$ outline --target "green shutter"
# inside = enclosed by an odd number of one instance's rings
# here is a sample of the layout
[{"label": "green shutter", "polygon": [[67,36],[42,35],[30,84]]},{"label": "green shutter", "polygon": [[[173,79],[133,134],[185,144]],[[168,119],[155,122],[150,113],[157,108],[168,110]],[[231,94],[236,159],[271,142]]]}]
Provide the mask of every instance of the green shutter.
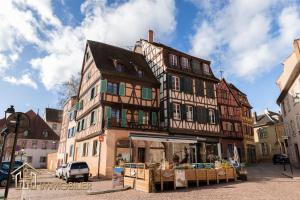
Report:
[{"label": "green shutter", "polygon": [[186,106],[187,105],[181,104],[180,107],[181,114],[181,118],[182,120],[186,120],[187,118],[186,109],[187,111]]},{"label": "green shutter", "polygon": [[126,127],[127,125],[127,117],[126,119],[127,115],[127,109],[122,109],[121,120],[121,125],[122,127]]},{"label": "green shutter", "polygon": [[146,88],[142,87],[142,99],[146,99],[147,97],[147,92]]},{"label": "green shutter", "polygon": [[104,93],[107,92],[107,80],[106,79],[104,80],[100,80],[100,92]]},{"label": "green shutter", "polygon": [[120,83],[119,86],[119,95],[121,96],[125,96],[125,83]]},{"label": "green shutter", "polygon": [[185,84],[186,86],[186,81],[184,77],[181,77],[180,80],[180,90],[181,92],[185,92],[186,89]]},{"label": "green shutter", "polygon": [[147,95],[149,100],[153,99],[152,98],[152,88],[148,88],[148,95]]},{"label": "green shutter", "polygon": [[197,107],[193,107],[193,120],[194,122],[198,121],[197,111]]},{"label": "green shutter", "polygon": [[143,124],[143,116],[144,114],[142,110],[139,110],[138,113],[138,124],[141,125]]},{"label": "green shutter", "polygon": [[207,96],[210,98],[215,98],[214,89],[214,84],[213,83],[207,82],[206,84]]},{"label": "green shutter", "polygon": [[220,122],[219,110],[215,109],[215,120],[216,124],[219,124]]},{"label": "green shutter", "polygon": [[110,120],[111,118],[111,107],[107,106],[105,106],[105,119]]},{"label": "green shutter", "polygon": [[201,80],[196,79],[196,95],[199,96],[204,96],[204,82]]},{"label": "green shutter", "polygon": [[166,79],[167,77],[167,89],[173,89],[172,86],[172,76],[171,75],[167,75]]},{"label": "green shutter", "polygon": [[152,122],[152,126],[156,126],[157,124],[157,113],[156,112],[152,112],[151,120]]}]

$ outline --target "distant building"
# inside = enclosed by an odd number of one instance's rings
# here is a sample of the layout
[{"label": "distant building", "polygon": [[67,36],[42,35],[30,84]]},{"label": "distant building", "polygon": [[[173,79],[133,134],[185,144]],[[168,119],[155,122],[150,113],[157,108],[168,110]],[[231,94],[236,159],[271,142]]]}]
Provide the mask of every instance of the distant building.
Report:
[{"label": "distant building", "polygon": [[295,166],[300,167],[300,154],[299,150],[300,140],[300,39],[296,39],[293,44],[294,48],[293,51],[289,57],[283,61],[283,71],[279,78],[277,79],[276,83],[280,90],[280,94],[277,100],[277,104],[280,105],[284,124],[285,134],[287,140],[288,148],[288,152],[291,162]]},{"label": "distant building", "polygon": [[69,99],[65,104],[63,110],[62,125],[58,150],[57,154],[58,166],[62,164],[62,163],[66,163],[72,161],[73,161],[74,151],[75,140],[74,138],[76,130],[76,120],[75,122],[77,109],[76,106],[78,105],[77,102],[77,97],[75,96]]},{"label": "distant building", "polygon": [[277,113],[267,110],[265,110],[264,114],[260,115],[256,115],[255,111],[253,116],[254,122],[254,137],[256,145],[256,155],[258,160],[268,160],[272,159],[273,155],[276,154],[285,154],[286,150],[283,138],[284,132],[284,128],[282,119],[281,114]]},{"label": "distant building", "polygon": [[58,136],[60,136],[61,131],[62,117],[63,111],[61,110],[50,108],[46,108],[45,110],[45,114],[44,118],[45,122],[49,125]]},{"label": "distant building", "polygon": [[[37,114],[31,110],[26,113],[30,120],[30,126],[28,130],[22,133],[19,133],[17,142],[16,151],[16,156],[15,160],[20,160],[25,161],[35,168],[45,168],[47,163],[47,153],[57,152],[57,146],[59,139],[57,135],[47,123]],[[7,139],[5,149],[4,160],[9,160],[11,154],[14,138],[14,134],[10,134]]]}]

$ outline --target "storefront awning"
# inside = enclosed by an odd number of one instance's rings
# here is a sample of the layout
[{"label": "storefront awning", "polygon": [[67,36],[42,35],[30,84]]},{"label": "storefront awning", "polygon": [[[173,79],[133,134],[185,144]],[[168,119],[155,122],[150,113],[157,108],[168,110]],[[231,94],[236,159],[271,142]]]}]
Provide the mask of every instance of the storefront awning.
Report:
[{"label": "storefront awning", "polygon": [[206,142],[207,140],[207,138],[192,136],[188,136],[168,135],[150,134],[132,133],[130,133],[129,138],[133,140],[153,141],[162,142],[181,143],[185,143],[194,144],[200,142]]}]

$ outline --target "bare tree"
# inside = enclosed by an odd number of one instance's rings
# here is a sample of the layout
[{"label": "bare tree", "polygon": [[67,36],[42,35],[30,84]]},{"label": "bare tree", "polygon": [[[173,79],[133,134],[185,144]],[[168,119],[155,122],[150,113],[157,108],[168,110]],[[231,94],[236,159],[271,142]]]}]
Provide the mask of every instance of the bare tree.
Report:
[{"label": "bare tree", "polygon": [[77,75],[72,75],[70,79],[69,80],[64,82],[61,84],[60,85],[57,94],[58,92],[58,106],[61,108],[63,108],[64,105],[69,98],[73,96],[76,96],[77,94],[80,82],[80,73],[75,74]]}]

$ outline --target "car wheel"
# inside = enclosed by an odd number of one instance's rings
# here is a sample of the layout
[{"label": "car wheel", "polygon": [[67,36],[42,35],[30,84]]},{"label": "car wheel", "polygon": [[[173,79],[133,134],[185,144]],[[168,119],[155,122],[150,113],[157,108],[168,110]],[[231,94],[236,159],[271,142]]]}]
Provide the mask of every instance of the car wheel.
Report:
[{"label": "car wheel", "polygon": [[7,180],[3,180],[0,182],[0,186],[5,187],[7,183]]},{"label": "car wheel", "polygon": [[86,175],[84,177],[84,182],[88,182],[89,177],[90,176]]},{"label": "car wheel", "polygon": [[69,183],[70,181],[70,180],[67,176],[66,178],[66,183]]}]

